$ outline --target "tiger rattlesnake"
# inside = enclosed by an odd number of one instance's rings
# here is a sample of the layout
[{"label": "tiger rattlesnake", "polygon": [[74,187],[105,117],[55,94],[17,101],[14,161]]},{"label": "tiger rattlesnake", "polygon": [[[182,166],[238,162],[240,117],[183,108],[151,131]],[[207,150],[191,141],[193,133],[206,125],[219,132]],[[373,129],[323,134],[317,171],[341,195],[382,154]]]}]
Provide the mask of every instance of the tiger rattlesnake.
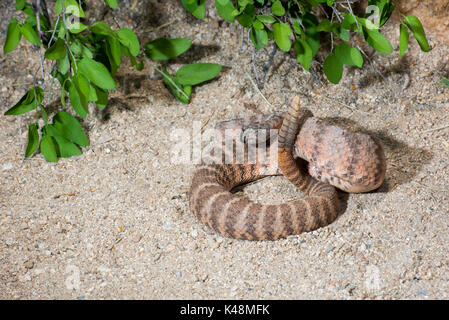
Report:
[{"label": "tiger rattlesnake", "polygon": [[[225,128],[236,127],[244,131],[247,128],[279,128],[277,153],[279,166],[271,169],[259,161],[254,164],[247,163],[239,164],[205,164],[199,165],[193,175],[189,193],[190,208],[200,221],[222,235],[233,238],[247,240],[274,240],[314,230],[332,223],[339,215],[340,205],[335,187],[345,191],[354,193],[371,191],[379,187],[385,178],[386,162],[382,146],[370,136],[341,129],[312,116],[311,112],[306,109],[300,109],[300,97],[295,97],[285,116],[275,114],[259,116],[220,123],[217,127],[223,131]],[[251,182],[266,176],[279,174],[280,172],[309,197],[277,205],[264,205],[243,198],[230,192],[234,187]],[[299,157],[309,162],[309,174],[302,170],[294,158]]]}]

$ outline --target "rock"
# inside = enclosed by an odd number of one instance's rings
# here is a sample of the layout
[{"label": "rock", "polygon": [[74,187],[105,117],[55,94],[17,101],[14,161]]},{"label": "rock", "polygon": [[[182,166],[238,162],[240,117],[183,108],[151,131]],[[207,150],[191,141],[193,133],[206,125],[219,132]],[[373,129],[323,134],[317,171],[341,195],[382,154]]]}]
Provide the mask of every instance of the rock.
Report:
[{"label": "rock", "polygon": [[422,290],[418,290],[418,294],[423,295],[427,295],[428,291],[427,293],[427,290],[420,289]]},{"label": "rock", "polygon": [[3,170],[4,171],[9,170],[13,168],[13,164],[8,162],[9,163],[5,163],[2,168]]},{"label": "rock", "polygon": [[174,274],[178,277],[182,277],[182,272],[179,270],[174,270]]}]

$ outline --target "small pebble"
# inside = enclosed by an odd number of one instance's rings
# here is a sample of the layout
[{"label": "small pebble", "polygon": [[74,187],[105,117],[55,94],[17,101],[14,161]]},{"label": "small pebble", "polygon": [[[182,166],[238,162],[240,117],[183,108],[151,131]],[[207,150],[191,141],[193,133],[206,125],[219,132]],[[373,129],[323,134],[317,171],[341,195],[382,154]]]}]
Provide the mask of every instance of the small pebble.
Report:
[{"label": "small pebble", "polygon": [[153,260],[155,262],[156,262],[161,258],[161,254],[159,253],[157,254],[156,254]]},{"label": "small pebble", "polygon": [[182,272],[179,270],[174,270],[174,274],[178,277],[181,277],[182,276]]},{"label": "small pebble", "polygon": [[137,243],[138,242],[142,239],[142,235],[138,234],[134,234],[132,237],[132,241]]},{"label": "small pebble", "polygon": [[346,289],[350,290],[350,291],[355,289],[355,285],[351,284],[348,284],[346,287]]},{"label": "small pebble", "polygon": [[5,163],[2,168],[4,171],[9,170],[13,168],[13,164],[8,162],[9,163]]},{"label": "small pebble", "polygon": [[25,268],[30,269],[32,269],[34,265],[34,262],[30,260],[26,261],[24,264]]},{"label": "small pebble", "polygon": [[427,290],[418,290],[418,294],[423,295],[427,295]]},{"label": "small pebble", "polygon": [[167,251],[165,252],[170,252],[174,251],[176,247],[173,245],[171,244],[167,246],[165,250]]}]

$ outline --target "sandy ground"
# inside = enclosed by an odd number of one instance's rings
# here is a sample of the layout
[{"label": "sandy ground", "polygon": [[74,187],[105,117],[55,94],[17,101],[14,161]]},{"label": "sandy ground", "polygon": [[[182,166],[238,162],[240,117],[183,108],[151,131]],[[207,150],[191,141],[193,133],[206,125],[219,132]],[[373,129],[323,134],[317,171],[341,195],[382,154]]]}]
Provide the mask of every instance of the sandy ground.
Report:
[{"label": "sandy ground", "polygon": [[[176,1],[164,2],[140,2],[133,12],[120,11],[116,18],[120,25],[136,28],[143,42],[161,36],[188,37],[194,41],[195,47],[168,67],[173,71],[183,64],[197,61],[219,63],[225,66],[219,78],[195,89],[191,104],[184,105],[174,100],[157,74],[148,68],[140,73],[124,66],[119,77],[120,86],[105,113],[93,110],[84,124],[91,144],[80,157],[61,160],[55,164],[45,162],[40,154],[23,161],[27,126],[35,118],[33,113],[17,117],[0,116],[0,299],[94,299],[98,298],[193,299],[225,298],[340,299],[364,298],[397,299],[449,299],[449,294],[449,161],[449,129],[425,131],[448,124],[449,90],[437,84],[442,76],[449,76],[449,49],[447,40],[427,31],[433,51],[423,54],[414,40],[406,57],[399,59],[397,23],[389,22],[383,31],[396,47],[393,56],[372,55],[373,64],[385,75],[383,80],[367,63],[364,69],[347,68],[340,85],[329,85],[316,67],[315,76],[303,71],[293,56],[278,51],[261,90],[271,105],[265,102],[248,79],[246,72],[261,82],[262,70],[271,52],[271,47],[256,53],[239,27],[225,22],[199,21],[188,16]],[[378,137],[383,143],[388,161],[386,181],[376,193],[348,195],[347,210],[337,221],[322,229],[276,242],[247,242],[228,239],[214,233],[201,224],[188,209],[187,192],[194,164],[175,165],[170,162],[173,142],[169,138],[174,127],[191,130],[194,120],[211,129],[218,121],[252,115],[243,103],[250,103],[263,112],[282,111],[294,95],[301,95],[303,104],[319,116]],[[0,58],[0,97],[2,113],[18,100],[31,85],[38,63],[38,54],[22,41],[22,49]],[[243,191],[249,198],[266,203],[275,203],[296,198],[300,194],[282,177],[272,177],[251,185]],[[1,44],[12,9],[11,1],[1,2]],[[56,96],[53,105],[59,109]],[[168,27],[156,28],[170,22]]]}]

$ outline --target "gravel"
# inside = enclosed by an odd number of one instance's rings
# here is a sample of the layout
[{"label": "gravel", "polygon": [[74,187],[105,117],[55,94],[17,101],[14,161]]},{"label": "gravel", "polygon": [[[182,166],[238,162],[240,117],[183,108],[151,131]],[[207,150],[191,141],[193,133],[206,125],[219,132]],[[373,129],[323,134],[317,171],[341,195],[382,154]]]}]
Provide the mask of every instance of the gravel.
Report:
[{"label": "gravel", "polygon": [[[272,106],[267,105],[248,80],[245,70],[260,73],[271,50],[261,50],[255,54],[254,69],[251,64],[252,48],[238,26],[220,22],[221,26],[188,18],[178,2],[150,3],[161,11],[156,27],[167,22],[164,13],[185,22],[142,34],[143,42],[160,36],[190,37],[200,48],[201,55],[186,54],[188,62],[215,62],[226,66],[218,79],[195,88],[191,104],[184,105],[175,101],[157,74],[148,69],[138,73],[125,64],[118,76],[125,85],[115,91],[113,103],[103,112],[93,109],[85,122],[91,144],[80,157],[47,164],[40,154],[23,161],[27,125],[35,120],[33,113],[15,117],[0,116],[0,299],[175,299],[236,298],[261,299],[449,299],[449,180],[449,129],[424,132],[448,123],[449,91],[436,83],[448,72],[449,44],[430,33],[433,50],[423,54],[413,39],[407,56],[400,58],[396,50],[392,56],[373,55],[375,66],[381,68],[386,80],[380,79],[367,63],[364,69],[346,68],[340,85],[329,85],[318,72],[317,78],[302,70],[294,58],[281,52],[277,53],[262,90]],[[243,103],[251,103],[262,112],[283,111],[294,95],[301,95],[303,104],[318,116],[354,129],[366,131],[380,139],[385,148],[388,164],[386,182],[376,193],[349,195],[345,213],[332,224],[316,231],[273,242],[247,242],[224,238],[202,225],[189,210],[187,194],[194,164],[171,164],[172,142],[169,138],[173,128],[191,129],[195,120],[210,129],[219,121],[252,115]],[[23,43],[25,49],[1,58],[0,97],[3,112],[22,96],[31,80],[27,75],[40,64],[36,53]],[[283,177],[271,177],[246,187],[241,194],[262,203],[281,203],[301,196]],[[394,43],[398,43],[397,23],[385,25],[385,34]],[[4,41],[7,19],[2,19],[0,41]],[[172,72],[185,62],[181,59],[168,66]],[[145,11],[144,2],[140,2],[133,15]],[[125,26],[131,20],[117,14],[116,18]],[[11,8],[2,10],[2,16],[11,17]],[[409,76],[409,84],[404,88],[404,72]]]}]

